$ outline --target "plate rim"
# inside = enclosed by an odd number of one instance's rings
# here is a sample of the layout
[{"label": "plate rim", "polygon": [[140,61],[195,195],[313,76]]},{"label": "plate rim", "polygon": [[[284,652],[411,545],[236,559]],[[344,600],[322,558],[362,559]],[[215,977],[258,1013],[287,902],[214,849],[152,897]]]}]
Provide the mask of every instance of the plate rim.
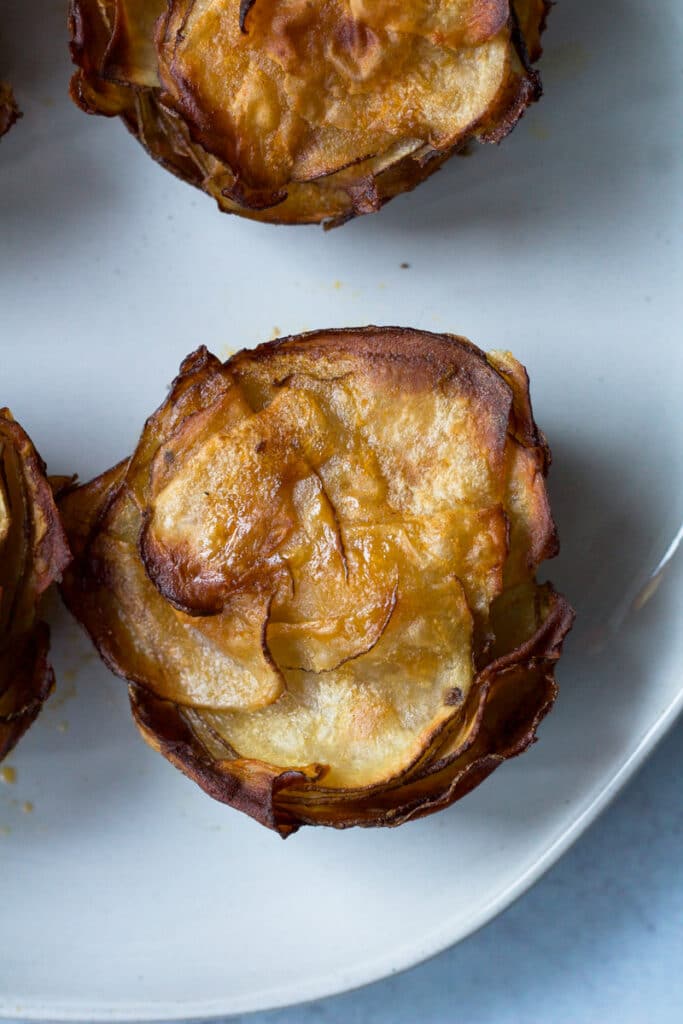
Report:
[{"label": "plate rim", "polygon": [[[83,1017],[83,1008],[67,1001],[48,1006],[43,1000],[11,1006],[0,1001],[0,1020],[20,1020],[27,1024],[51,1022],[59,1024],[159,1024],[163,1022],[210,1021],[241,1014],[273,1011],[351,992],[418,966],[455,946],[481,929],[527,892],[580,838],[620,793],[671,728],[683,711],[683,679],[680,690],[659,715],[581,813],[550,843],[518,878],[489,900],[473,914],[464,928],[443,926],[416,945],[404,946],[388,955],[345,971],[345,978],[329,974],[302,983],[301,977],[288,985],[262,989],[231,1001],[214,999],[204,1002],[177,1003],[144,1002],[96,1005]],[[679,575],[681,588],[683,594],[683,575]]]}]

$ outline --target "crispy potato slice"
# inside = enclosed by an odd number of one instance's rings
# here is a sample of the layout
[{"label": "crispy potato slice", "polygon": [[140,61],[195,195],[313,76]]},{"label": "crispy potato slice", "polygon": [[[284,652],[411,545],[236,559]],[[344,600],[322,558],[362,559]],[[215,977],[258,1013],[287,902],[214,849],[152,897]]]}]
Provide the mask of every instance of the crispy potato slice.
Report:
[{"label": "crispy potato slice", "polygon": [[530,62],[538,58],[547,4],[534,0],[420,0],[408,5],[392,0],[250,0],[71,0],[72,56],[79,69],[72,80],[72,96],[85,110],[110,116],[119,114],[156,160],[214,197],[222,210],[276,223],[341,223],[353,216],[375,211],[394,196],[413,187],[438,168],[446,158],[474,139],[499,142],[540,93],[540,81]]},{"label": "crispy potato slice", "polygon": [[147,422],[132,459],[63,497],[61,507],[76,559],[63,584],[64,597],[112,669],[129,680],[133,715],[146,739],[215,797],[233,804],[285,835],[301,824],[395,824],[450,803],[505,759],[527,746],[556,693],[551,671],[573,616],[565,600],[534,581],[538,564],[557,549],[544,483],[550,452],[533,421],[525,372],[507,352],[486,356],[465,339],[390,327],[314,332],[239,353],[222,365],[202,348],[185,361],[166,401]]},{"label": "crispy potato slice", "polygon": [[6,409],[0,409],[0,760],[5,757],[36,717],[54,685],[54,675],[48,660],[49,628],[38,619],[40,598],[53,581],[58,580],[71,557],[45,471],[45,467],[27,435]]}]

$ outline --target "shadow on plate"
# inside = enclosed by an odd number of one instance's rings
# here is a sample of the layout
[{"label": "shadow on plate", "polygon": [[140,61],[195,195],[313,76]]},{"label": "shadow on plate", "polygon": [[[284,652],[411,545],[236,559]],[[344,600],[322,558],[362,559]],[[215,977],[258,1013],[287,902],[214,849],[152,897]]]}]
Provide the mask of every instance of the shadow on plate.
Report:
[{"label": "shadow on plate", "polygon": [[[560,690],[556,706],[540,727],[538,745],[522,757],[502,766],[475,794],[452,810],[451,830],[463,827],[458,810],[472,823],[479,816],[496,819],[504,836],[531,829],[560,818],[567,803],[586,807],[616,766],[621,766],[634,747],[640,702],[647,701],[655,655],[661,649],[673,624],[668,595],[668,579],[683,568],[682,551],[671,562],[659,588],[647,586],[671,537],[662,538],[661,511],[638,476],[637,460],[625,469],[622,458],[608,458],[610,452],[579,452],[561,443],[553,444],[554,464],[550,477],[551,501],[561,540],[561,555],[541,567],[540,579],[550,578],[575,606],[578,615],[556,672]],[[643,717],[644,729],[653,723],[660,709],[650,709]]]}]

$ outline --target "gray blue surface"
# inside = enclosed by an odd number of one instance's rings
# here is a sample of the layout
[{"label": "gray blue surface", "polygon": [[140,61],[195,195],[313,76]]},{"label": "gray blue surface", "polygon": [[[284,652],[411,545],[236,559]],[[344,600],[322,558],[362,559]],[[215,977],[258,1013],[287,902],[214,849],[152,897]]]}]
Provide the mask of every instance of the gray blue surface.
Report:
[{"label": "gray blue surface", "polygon": [[678,723],[625,791],[571,850],[532,890],[483,930],[438,957],[410,971],[352,993],[285,1010],[231,1018],[231,1024],[383,1024],[450,1024],[457,1021],[472,1024],[667,1024],[683,1023],[683,724]]}]

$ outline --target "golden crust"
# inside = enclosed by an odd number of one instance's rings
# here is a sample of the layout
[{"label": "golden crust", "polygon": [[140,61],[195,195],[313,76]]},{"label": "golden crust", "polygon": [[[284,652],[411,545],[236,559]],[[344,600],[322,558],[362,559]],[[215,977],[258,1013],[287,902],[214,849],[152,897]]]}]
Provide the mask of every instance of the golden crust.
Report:
[{"label": "golden crust", "polygon": [[447,750],[439,743],[407,772],[387,783],[359,789],[332,789],[321,784],[325,773],[317,766],[285,771],[259,761],[213,755],[199,722],[139,686],[131,686],[129,692],[135,722],[148,743],[214,798],[247,814],[286,838],[303,825],[328,825],[336,828],[386,826],[393,827],[445,808],[465,796],[506,760],[523,753],[536,739],[536,729],[555,701],[558,689],[554,679],[554,666],[574,616],[567,601],[548,587],[544,593],[549,609],[528,639],[476,677],[476,699],[468,709],[467,724]]},{"label": "golden crust", "polygon": [[112,669],[129,680],[132,711],[145,739],[213,796],[286,835],[302,824],[394,825],[453,802],[506,758],[524,750],[556,695],[552,669],[574,614],[561,596],[534,581],[538,563],[558,550],[544,483],[550,450],[533,422],[526,373],[508,353],[485,355],[465,339],[395,328],[320,331],[271,343],[221,363],[202,348],[185,360],[166,400],[147,422],[133,457],[60,500],[75,560],[62,585],[65,599]]},{"label": "golden crust", "polygon": [[540,80],[530,64],[540,56],[540,37],[548,7],[542,0],[422,0],[407,6],[396,1],[338,0],[313,4],[305,0],[251,0],[71,0],[70,17],[73,59],[79,68],[72,80],[72,96],[85,111],[121,117],[154,158],[181,177],[212,195],[222,210],[273,223],[323,223],[331,227],[359,214],[373,212],[399,193],[411,190],[472,139],[498,143],[540,93]]},{"label": "golden crust", "polygon": [[28,437],[6,408],[0,410],[0,760],[5,757],[35,718],[54,685],[53,671],[48,661],[49,631],[47,625],[38,619],[38,605],[43,593],[60,575],[70,559],[69,549],[45,472],[45,467]]},{"label": "golden crust", "polygon": [[21,116],[11,86],[0,81],[0,137],[4,135]]}]

